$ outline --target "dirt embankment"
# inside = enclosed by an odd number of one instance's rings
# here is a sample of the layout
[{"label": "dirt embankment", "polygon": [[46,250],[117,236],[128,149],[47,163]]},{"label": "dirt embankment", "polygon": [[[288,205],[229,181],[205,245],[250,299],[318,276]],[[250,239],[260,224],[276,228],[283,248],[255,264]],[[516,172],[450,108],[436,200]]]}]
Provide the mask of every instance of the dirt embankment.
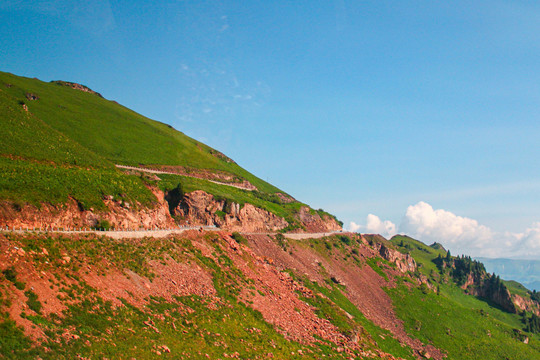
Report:
[{"label": "dirt embankment", "polygon": [[174,221],[170,215],[168,205],[164,198],[163,192],[152,188],[156,201],[153,207],[131,206],[127,203],[116,201],[109,197],[103,199],[106,210],[83,209],[71,198],[67,203],[55,206],[48,204],[42,204],[39,208],[28,204],[20,206],[7,201],[0,202],[0,226],[12,228],[35,228],[40,229],[92,227],[98,225],[101,221],[105,220],[113,227],[117,229],[136,229],[143,228],[147,229],[176,227]]},{"label": "dirt embankment", "polygon": [[247,180],[240,178],[230,173],[224,171],[204,169],[191,168],[180,166],[173,166],[159,165],[140,167],[121,165],[116,164],[116,168],[122,169],[128,173],[172,174],[201,179],[203,179],[222,185],[226,185],[249,191],[257,190],[257,188]]},{"label": "dirt embankment", "polygon": [[[48,204],[42,204],[39,208],[32,205],[25,205],[21,206],[7,201],[0,202],[0,227],[37,229],[94,227],[105,221],[114,229],[139,229],[172,228],[180,226],[215,226],[226,230],[248,232],[276,232],[285,228],[290,224],[285,219],[270,212],[247,203],[242,205],[231,201],[217,199],[212,195],[200,190],[180,195],[176,189],[167,193],[155,188],[151,188],[156,200],[152,206],[144,207],[139,204],[132,205],[114,200],[111,195],[103,199],[106,210],[82,209],[75,200],[71,199],[65,204],[55,206]],[[342,229],[334,218],[327,216],[320,217],[317,213],[312,214],[308,207],[302,207],[297,215],[297,219],[304,227],[306,232],[329,232]]]}]

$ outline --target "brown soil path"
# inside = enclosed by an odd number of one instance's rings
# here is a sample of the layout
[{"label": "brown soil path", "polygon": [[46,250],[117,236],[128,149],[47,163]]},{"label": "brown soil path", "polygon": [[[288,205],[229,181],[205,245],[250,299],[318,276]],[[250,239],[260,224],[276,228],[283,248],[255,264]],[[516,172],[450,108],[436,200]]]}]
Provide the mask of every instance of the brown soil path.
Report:
[{"label": "brown soil path", "polygon": [[237,184],[220,182],[191,175],[175,173],[176,172],[170,172],[158,170],[123,165],[115,164],[116,167],[122,169],[133,170],[138,171],[155,174],[167,174],[176,175],[194,178],[206,180],[213,183],[221,185],[234,187],[243,190],[250,191],[257,190],[252,188]]}]

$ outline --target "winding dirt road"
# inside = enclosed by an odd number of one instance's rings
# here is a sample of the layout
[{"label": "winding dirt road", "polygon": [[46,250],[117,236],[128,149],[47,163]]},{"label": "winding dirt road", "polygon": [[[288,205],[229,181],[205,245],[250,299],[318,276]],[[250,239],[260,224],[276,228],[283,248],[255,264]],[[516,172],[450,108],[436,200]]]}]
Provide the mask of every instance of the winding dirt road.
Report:
[{"label": "winding dirt road", "polygon": [[[129,230],[98,230],[87,228],[76,228],[70,229],[56,228],[58,229],[50,228],[27,228],[23,227],[17,228],[0,228],[0,232],[23,233],[51,233],[74,234],[79,234],[92,233],[106,236],[117,239],[128,238],[140,238],[149,237],[162,238],[172,234],[180,234],[186,231],[192,230],[213,231],[223,231],[223,229],[213,226],[185,226],[187,227],[164,229],[151,229]],[[333,235],[341,232],[327,232],[323,233],[287,233],[283,234],[285,238],[294,240],[315,239]],[[248,233],[241,232],[242,235],[274,235],[277,233]]]},{"label": "winding dirt road", "polygon": [[150,169],[130,166],[115,164],[116,167],[122,169],[133,170],[138,171],[155,174],[168,174],[188,177],[205,180],[213,183],[221,185],[234,187],[242,190],[251,191],[256,190],[251,188],[250,188],[237,184],[220,182],[199,177],[182,174],[171,172]]}]

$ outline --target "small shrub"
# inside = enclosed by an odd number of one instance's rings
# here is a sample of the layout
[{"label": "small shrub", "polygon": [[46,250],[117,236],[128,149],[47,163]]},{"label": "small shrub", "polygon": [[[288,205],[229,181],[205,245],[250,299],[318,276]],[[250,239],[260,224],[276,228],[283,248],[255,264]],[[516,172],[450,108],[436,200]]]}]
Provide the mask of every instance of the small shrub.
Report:
[{"label": "small shrub", "polygon": [[96,229],[102,229],[106,231],[110,230],[111,226],[110,222],[108,220],[104,219],[102,219],[93,227]]},{"label": "small shrub", "polygon": [[340,241],[347,245],[350,245],[351,243],[351,239],[348,237],[344,235],[342,235],[338,238],[340,238]]},{"label": "small shrub", "polygon": [[5,277],[8,281],[12,282],[17,289],[22,290],[26,287],[24,283],[17,280],[17,275],[15,270],[13,266],[9,268],[2,271],[2,272]]},{"label": "small shrub", "polygon": [[24,292],[28,299],[27,302],[28,307],[39,315],[41,312],[42,304],[39,302],[37,294],[31,290]]},{"label": "small shrub", "polygon": [[232,237],[236,242],[240,244],[244,244],[247,245],[248,243],[247,239],[242,236],[239,232],[234,232],[232,235]]},{"label": "small shrub", "polygon": [[279,246],[285,251],[287,251],[287,246],[288,244],[284,235],[280,233],[279,233],[277,234],[276,234],[275,238],[277,241]]},{"label": "small shrub", "polygon": [[7,280],[11,282],[15,282],[16,280],[16,273],[13,267],[12,267],[2,271],[2,272]]}]

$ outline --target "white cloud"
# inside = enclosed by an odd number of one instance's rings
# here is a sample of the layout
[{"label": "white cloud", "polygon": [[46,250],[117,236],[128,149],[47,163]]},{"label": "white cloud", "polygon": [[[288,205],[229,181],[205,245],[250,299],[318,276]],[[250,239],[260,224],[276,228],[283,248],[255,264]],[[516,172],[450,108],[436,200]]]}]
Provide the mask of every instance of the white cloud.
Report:
[{"label": "white cloud", "polygon": [[533,223],[532,227],[527,229],[524,233],[514,235],[518,240],[515,245],[517,251],[522,250],[520,251],[535,255],[540,255],[540,222],[535,222],[537,223]]},{"label": "white cloud", "polygon": [[448,211],[441,209],[434,210],[432,206],[422,201],[414,205],[409,206],[403,218],[398,230],[415,238],[421,239],[426,242],[439,242],[447,245],[452,244],[467,248],[483,248],[493,239],[494,234],[488,227],[479,224],[476,220],[465,217],[458,216]]},{"label": "white cloud", "polygon": [[540,258],[540,222],[536,222],[522,233],[513,233],[509,232],[499,233],[473,219],[460,216],[443,209],[435,209],[428,203],[422,201],[414,205],[409,206],[398,228],[389,220],[382,221],[377,215],[369,214],[366,219],[366,225],[351,222],[348,230],[356,232],[377,233],[389,238],[397,233],[405,234],[428,244],[435,242],[440,243],[455,254],[464,254],[475,256],[516,258]]},{"label": "white cloud", "polygon": [[361,225],[357,224],[356,223],[351,221],[349,225],[348,230],[352,232],[358,232],[362,227]]},{"label": "white cloud", "polygon": [[372,214],[368,214],[367,218],[367,222],[366,229],[368,232],[377,233],[382,235],[386,237],[390,237],[396,234],[396,225],[390,221],[386,220],[382,222],[378,216]]},{"label": "white cloud", "polygon": [[366,225],[359,225],[354,222],[350,222],[349,226],[349,230],[353,232],[361,231],[367,233],[376,233],[381,235],[387,238],[389,238],[396,234],[396,225],[390,221],[387,220],[383,221],[377,216],[372,214],[369,214],[366,219]]}]

